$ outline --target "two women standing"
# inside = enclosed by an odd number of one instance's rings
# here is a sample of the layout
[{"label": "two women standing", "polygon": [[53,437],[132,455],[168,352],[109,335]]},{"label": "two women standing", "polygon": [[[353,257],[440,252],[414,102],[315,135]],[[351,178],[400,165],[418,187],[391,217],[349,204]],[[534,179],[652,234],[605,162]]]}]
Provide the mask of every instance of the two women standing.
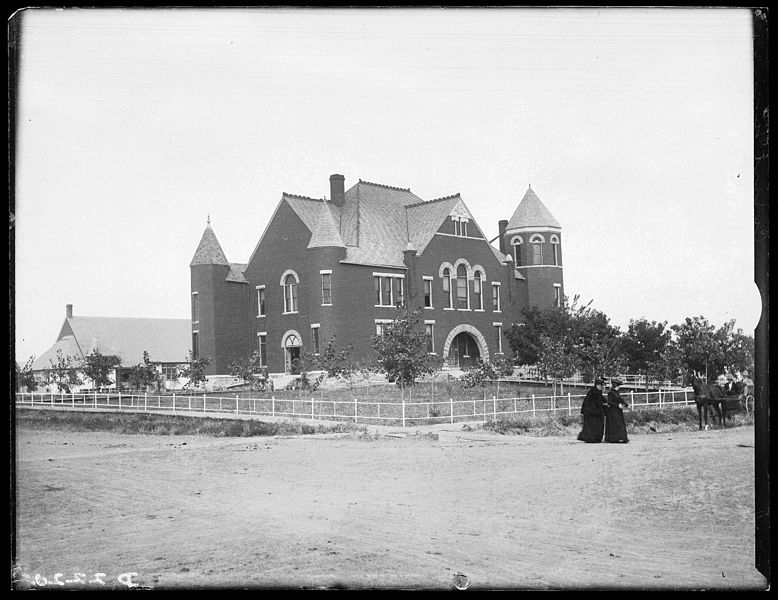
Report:
[{"label": "two women standing", "polygon": [[583,427],[578,436],[578,440],[590,443],[597,443],[602,442],[604,434],[605,442],[612,443],[625,443],[629,441],[627,435],[625,422],[622,407],[627,408],[627,403],[622,399],[618,390],[622,383],[617,379],[611,380],[611,389],[606,400],[603,391],[604,381],[598,377],[584,399],[581,410],[583,417]]}]

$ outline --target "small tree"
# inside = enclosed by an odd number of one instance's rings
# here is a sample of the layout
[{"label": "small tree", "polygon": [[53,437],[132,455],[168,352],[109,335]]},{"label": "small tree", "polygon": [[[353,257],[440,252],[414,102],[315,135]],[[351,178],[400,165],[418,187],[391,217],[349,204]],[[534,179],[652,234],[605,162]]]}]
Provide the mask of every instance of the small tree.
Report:
[{"label": "small tree", "polygon": [[38,382],[32,369],[35,358],[35,355],[29,357],[27,361],[23,367],[19,368],[18,362],[16,366],[17,382],[17,391],[24,387],[29,392],[34,392],[38,386]]},{"label": "small tree", "polygon": [[154,363],[150,359],[148,352],[144,350],[143,357],[143,362],[132,367],[129,376],[129,383],[134,389],[141,390],[145,390],[151,388],[159,390],[161,383],[161,378]]},{"label": "small tree", "polygon": [[250,390],[264,390],[267,382],[267,369],[261,365],[261,354],[257,351],[253,351],[248,358],[238,359],[230,363],[228,367],[229,373],[235,377],[239,377],[249,384]]},{"label": "small tree", "polygon": [[60,392],[71,393],[72,386],[82,385],[83,381],[79,375],[78,370],[81,365],[77,358],[69,356],[63,354],[62,350],[58,349],[56,353],[56,361],[50,358],[50,363],[52,367],[52,377]]},{"label": "small tree", "polygon": [[206,369],[211,362],[211,359],[207,357],[201,358],[194,358],[191,350],[186,361],[187,365],[179,368],[179,376],[188,379],[184,387],[186,389],[199,387],[200,384],[207,381]]},{"label": "small tree", "polygon": [[566,340],[553,339],[546,335],[542,335],[540,345],[540,359],[538,363],[539,370],[544,377],[552,379],[553,394],[556,396],[557,388],[557,382],[574,374],[578,365],[578,360],[576,356],[569,351],[569,346]]},{"label": "small tree", "polygon": [[98,348],[94,348],[89,355],[85,357],[82,369],[84,375],[90,379],[96,388],[108,387],[111,383],[110,376],[111,371],[121,364],[120,357],[113,355],[103,355]]},{"label": "small tree", "polygon": [[412,311],[404,306],[398,305],[397,314],[393,322],[385,325],[383,335],[375,335],[371,337],[373,348],[377,355],[377,363],[380,369],[386,373],[388,379],[395,382],[404,391],[405,387],[414,384],[416,380],[423,375],[434,372],[437,368],[437,362],[427,353],[425,332],[419,327],[422,309],[418,308]]},{"label": "small tree", "polygon": [[664,374],[663,364],[666,360],[665,355],[668,349],[672,334],[671,330],[667,328],[667,322],[650,322],[645,319],[630,320],[628,330],[623,338],[623,349],[630,370],[645,375],[646,392],[648,390],[650,375],[659,376]]}]

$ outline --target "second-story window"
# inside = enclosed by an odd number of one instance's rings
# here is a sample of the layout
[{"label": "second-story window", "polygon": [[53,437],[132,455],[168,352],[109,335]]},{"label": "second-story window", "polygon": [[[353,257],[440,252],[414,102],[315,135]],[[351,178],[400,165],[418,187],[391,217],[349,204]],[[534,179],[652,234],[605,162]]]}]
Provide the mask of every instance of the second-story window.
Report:
[{"label": "second-story window", "polygon": [[192,295],[192,319],[193,323],[198,323],[199,321],[198,293],[194,292]]},{"label": "second-story window", "polygon": [[298,301],[297,292],[298,282],[294,275],[288,274],[284,280],[284,313],[290,313],[297,312],[298,308],[297,299]]},{"label": "second-story window", "polygon": [[492,291],[493,307],[493,311],[500,312],[501,310],[500,285],[492,282]]},{"label": "second-story window", "polygon": [[457,288],[457,308],[460,309],[469,309],[469,296],[468,289],[467,270],[464,265],[458,265],[456,276]]},{"label": "second-story window", "polygon": [[322,272],[321,275],[322,305],[332,305],[331,284],[331,273],[327,272]]},{"label": "second-story window", "polygon": [[511,245],[513,253],[514,266],[522,266],[522,256],[521,249],[523,241],[520,236],[514,236],[511,241]]},{"label": "second-story window", "polygon": [[257,296],[258,309],[257,316],[262,317],[266,315],[265,308],[265,286],[256,286]]},{"label": "second-story window", "polygon": [[452,308],[452,300],[451,277],[451,271],[446,267],[443,271],[443,288],[444,294],[445,308]]},{"label": "second-story window", "polygon": [[552,249],[553,259],[553,265],[558,266],[559,264],[559,240],[557,236],[553,235],[550,239]]},{"label": "second-story window", "polygon": [[482,279],[481,274],[478,270],[474,273],[473,288],[473,303],[476,310],[483,310],[482,299]]},{"label": "second-story window", "polygon": [[543,240],[542,236],[535,234],[530,240],[532,247],[533,265],[543,265],[542,245],[544,240]]},{"label": "second-story window", "polygon": [[384,274],[374,274],[374,286],[376,306],[395,306],[397,303],[404,304],[404,281],[403,276],[390,275]]},{"label": "second-story window", "polygon": [[424,308],[432,308],[432,277],[423,277],[424,293]]}]

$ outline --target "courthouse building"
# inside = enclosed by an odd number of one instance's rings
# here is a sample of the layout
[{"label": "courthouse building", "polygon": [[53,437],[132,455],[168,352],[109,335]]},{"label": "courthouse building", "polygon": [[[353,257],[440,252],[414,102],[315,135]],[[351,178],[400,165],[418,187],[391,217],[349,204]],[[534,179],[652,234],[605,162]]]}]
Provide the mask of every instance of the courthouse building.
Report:
[{"label": "courthouse building", "polygon": [[229,363],[258,351],[269,373],[289,373],[302,353],[317,354],[333,335],[339,348],[352,343],[354,357],[372,357],[371,337],[396,317],[396,303],[401,299],[411,308],[422,307],[428,352],[440,356],[448,367],[465,367],[479,357],[493,362],[510,354],[504,332],[513,324],[522,322],[522,308],[533,306],[543,308],[561,303],[563,296],[561,227],[530,186],[509,219],[499,221],[497,247],[490,243],[459,194],[424,201],[408,189],[361,181],[346,189],[343,175],[330,176],[329,198],[315,199],[284,192],[247,263],[229,263],[209,222],[191,261],[192,349],[197,356],[210,358],[209,374],[227,374]]}]

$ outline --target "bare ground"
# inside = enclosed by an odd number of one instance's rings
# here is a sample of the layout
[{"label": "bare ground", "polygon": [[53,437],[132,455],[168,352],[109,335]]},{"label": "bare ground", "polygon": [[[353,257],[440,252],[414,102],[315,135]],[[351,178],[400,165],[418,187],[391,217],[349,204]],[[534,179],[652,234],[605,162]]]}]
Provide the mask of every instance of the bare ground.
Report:
[{"label": "bare ground", "polygon": [[[455,579],[474,588],[552,589],[764,589],[765,579],[754,568],[754,463],[753,428],[632,435],[627,445],[583,444],[570,437],[503,436],[482,431],[463,431],[460,424],[433,428],[439,437],[406,433],[406,437],[336,435],[275,438],[224,438],[106,434],[20,429],[16,431],[16,556],[20,586],[55,585],[55,575],[69,587],[100,587],[93,574],[104,573],[105,587],[123,588],[116,578],[132,571],[131,582],[153,588],[254,587],[450,588]],[[85,584],[73,573],[85,573]]]}]

